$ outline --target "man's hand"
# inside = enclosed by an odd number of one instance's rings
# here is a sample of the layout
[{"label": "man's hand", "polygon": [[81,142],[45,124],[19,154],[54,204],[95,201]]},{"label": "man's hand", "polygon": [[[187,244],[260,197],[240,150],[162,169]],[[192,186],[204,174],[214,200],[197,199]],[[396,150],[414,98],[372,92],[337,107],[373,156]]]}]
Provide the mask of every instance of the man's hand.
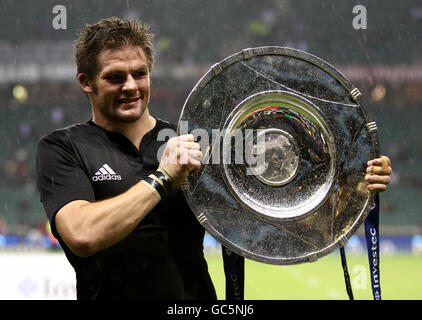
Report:
[{"label": "man's hand", "polygon": [[194,136],[190,134],[170,138],[166,145],[160,162],[159,169],[161,169],[169,175],[174,185],[177,186],[183,182],[189,175],[194,174],[199,171],[201,164],[200,160],[202,156],[202,152],[200,150],[200,145],[194,141]]},{"label": "man's hand", "polygon": [[369,161],[368,160],[365,179],[368,184],[369,191],[382,192],[387,190],[387,186],[391,180],[390,176],[392,173],[391,163],[389,158],[383,155],[379,158],[373,159]]}]

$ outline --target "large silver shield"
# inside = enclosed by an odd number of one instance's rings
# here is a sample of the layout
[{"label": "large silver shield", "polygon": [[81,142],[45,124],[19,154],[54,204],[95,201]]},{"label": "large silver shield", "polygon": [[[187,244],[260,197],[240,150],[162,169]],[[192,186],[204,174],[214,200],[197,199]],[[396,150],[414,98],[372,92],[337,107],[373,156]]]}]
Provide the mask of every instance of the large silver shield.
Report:
[{"label": "large silver shield", "polygon": [[380,155],[375,123],[370,120],[365,110],[360,92],[336,69],[316,56],[298,50],[281,47],[260,47],[243,50],[214,65],[198,82],[185,102],[178,124],[178,134],[191,133],[196,136],[204,155],[200,172],[188,178],[183,192],[198,220],[212,236],[233,251],[247,258],[270,264],[296,264],[315,260],[331,252],[345,243],[357,230],[366,217],[374,200],[374,195],[367,190],[364,178],[367,161]]}]

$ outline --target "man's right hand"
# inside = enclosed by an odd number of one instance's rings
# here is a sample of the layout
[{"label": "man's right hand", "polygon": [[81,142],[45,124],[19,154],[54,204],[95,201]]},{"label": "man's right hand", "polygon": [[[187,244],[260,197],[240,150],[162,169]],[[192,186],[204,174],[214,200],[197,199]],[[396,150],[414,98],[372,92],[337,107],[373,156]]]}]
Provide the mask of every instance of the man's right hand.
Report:
[{"label": "man's right hand", "polygon": [[187,134],[175,137],[168,140],[161,158],[160,164],[158,169],[161,169],[169,175],[175,187],[181,184],[189,175],[197,173],[200,170],[201,164],[200,160],[202,156],[202,152],[200,150],[200,145],[194,141],[194,136],[191,134]]}]

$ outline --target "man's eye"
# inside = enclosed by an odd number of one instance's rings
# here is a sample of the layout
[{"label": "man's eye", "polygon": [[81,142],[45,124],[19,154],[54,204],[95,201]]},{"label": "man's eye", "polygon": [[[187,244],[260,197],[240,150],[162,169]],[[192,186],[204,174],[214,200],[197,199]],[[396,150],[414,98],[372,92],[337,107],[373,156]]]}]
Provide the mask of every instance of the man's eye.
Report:
[{"label": "man's eye", "polygon": [[119,82],[123,81],[123,77],[119,75],[115,74],[110,74],[112,75],[108,75],[107,74],[106,79],[113,82]]},{"label": "man's eye", "polygon": [[137,71],[139,72],[135,72],[133,76],[137,78],[139,78],[144,76],[147,74],[143,71]]}]

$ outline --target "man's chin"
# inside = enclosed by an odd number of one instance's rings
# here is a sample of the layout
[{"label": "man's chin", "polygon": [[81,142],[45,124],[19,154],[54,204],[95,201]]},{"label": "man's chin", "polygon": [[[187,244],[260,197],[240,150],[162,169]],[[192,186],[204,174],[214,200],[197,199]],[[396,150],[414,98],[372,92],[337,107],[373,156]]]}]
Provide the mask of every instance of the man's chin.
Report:
[{"label": "man's chin", "polygon": [[142,114],[133,114],[129,115],[123,114],[116,114],[113,120],[125,123],[132,123],[138,121],[142,116]]},{"label": "man's chin", "polygon": [[142,110],[137,110],[137,112],[134,112],[134,110],[128,110],[117,112],[114,115],[113,120],[126,123],[132,123],[138,121],[143,115],[146,109],[147,108],[142,108]]},{"label": "man's chin", "polygon": [[140,114],[136,115],[116,115],[115,119],[114,120],[121,122],[128,123],[132,123],[138,121],[140,118],[141,120],[142,115],[138,115]]}]

